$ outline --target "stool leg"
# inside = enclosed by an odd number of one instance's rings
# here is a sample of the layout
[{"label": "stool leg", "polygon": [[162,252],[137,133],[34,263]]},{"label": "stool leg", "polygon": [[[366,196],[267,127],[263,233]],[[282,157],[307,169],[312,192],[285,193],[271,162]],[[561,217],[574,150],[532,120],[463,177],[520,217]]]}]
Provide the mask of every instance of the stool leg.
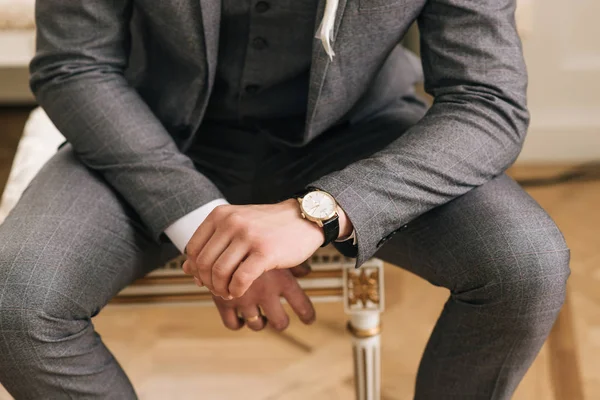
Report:
[{"label": "stool leg", "polygon": [[380,400],[381,373],[381,341],[379,331],[380,327],[379,322],[379,312],[365,314],[353,314],[347,328],[352,334],[355,388],[357,400]]},{"label": "stool leg", "polygon": [[384,308],[383,264],[380,260],[371,259],[358,270],[354,269],[352,265],[344,269],[344,287],[345,311],[350,317],[348,324],[348,330],[352,335],[356,400],[379,400],[381,391],[381,362],[380,315]]}]

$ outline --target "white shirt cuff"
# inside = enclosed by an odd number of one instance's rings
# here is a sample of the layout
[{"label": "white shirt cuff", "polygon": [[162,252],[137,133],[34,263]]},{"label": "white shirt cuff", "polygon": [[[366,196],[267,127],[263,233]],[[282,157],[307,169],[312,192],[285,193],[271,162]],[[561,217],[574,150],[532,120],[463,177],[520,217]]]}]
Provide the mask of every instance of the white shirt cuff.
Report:
[{"label": "white shirt cuff", "polygon": [[341,243],[339,242],[344,242],[352,240],[352,245],[356,246],[357,244],[357,238],[355,229],[353,229],[351,235],[345,238],[341,238],[336,240],[335,242]]},{"label": "white shirt cuff", "polygon": [[221,198],[212,201],[202,206],[182,217],[165,229],[165,233],[171,241],[179,250],[182,253],[193,235],[197,229],[208,216],[217,206],[230,204],[225,199]]}]

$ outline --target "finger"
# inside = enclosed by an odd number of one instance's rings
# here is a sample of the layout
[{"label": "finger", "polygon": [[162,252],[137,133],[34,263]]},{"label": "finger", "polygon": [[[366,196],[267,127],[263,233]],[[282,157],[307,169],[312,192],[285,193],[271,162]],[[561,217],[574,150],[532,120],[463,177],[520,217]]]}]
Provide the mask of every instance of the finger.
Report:
[{"label": "finger", "polygon": [[191,264],[189,260],[186,260],[182,265],[182,269],[184,273],[188,275],[192,275],[192,269]]},{"label": "finger", "polygon": [[197,266],[196,260],[197,256],[205,246],[215,232],[214,225],[205,221],[198,229],[188,244],[186,248],[186,252],[190,249],[194,249],[186,254],[188,258],[187,260],[189,265],[190,270],[190,274],[199,277],[198,264]]},{"label": "finger", "polygon": [[289,318],[282,305],[280,300],[278,296],[267,299],[260,304],[268,321],[268,325],[274,329],[278,331],[284,331],[289,325]]},{"label": "finger", "polygon": [[294,277],[298,278],[303,277],[307,275],[311,272],[311,268],[309,264],[306,262],[303,263],[290,269],[291,272]]},{"label": "finger", "polygon": [[225,298],[230,298],[229,287],[232,275],[246,256],[248,252],[248,245],[240,240],[234,240],[217,259],[214,264],[212,270],[212,282],[214,293]]},{"label": "finger", "polygon": [[296,281],[294,284],[288,285],[282,295],[284,297],[303,323],[310,324],[314,322],[316,318],[316,312],[312,303],[306,294]]},{"label": "finger", "polygon": [[237,268],[232,277],[229,287],[229,292],[234,298],[243,296],[254,281],[265,272],[267,265],[267,261],[265,257],[257,253],[252,253]]},{"label": "finger", "polygon": [[184,250],[184,255],[196,257],[208,241],[214,232],[216,228],[212,218],[208,217],[202,223],[196,230],[188,242]]},{"label": "finger", "polygon": [[232,330],[239,330],[244,324],[244,320],[238,317],[236,310],[232,307],[228,307],[227,305],[222,302],[224,301],[216,298],[214,300],[223,322],[224,326]]},{"label": "finger", "polygon": [[246,325],[249,328],[255,331],[259,331],[265,328],[266,323],[266,319],[262,315],[259,309],[255,304],[251,306],[242,306],[238,308],[241,313]]},{"label": "finger", "polygon": [[197,286],[199,287],[203,287],[204,285],[202,281],[199,278],[195,277],[194,276],[194,280]]},{"label": "finger", "polygon": [[197,275],[204,284],[213,292],[212,273],[213,264],[229,245],[231,239],[221,230],[217,229],[208,241],[196,259]]}]

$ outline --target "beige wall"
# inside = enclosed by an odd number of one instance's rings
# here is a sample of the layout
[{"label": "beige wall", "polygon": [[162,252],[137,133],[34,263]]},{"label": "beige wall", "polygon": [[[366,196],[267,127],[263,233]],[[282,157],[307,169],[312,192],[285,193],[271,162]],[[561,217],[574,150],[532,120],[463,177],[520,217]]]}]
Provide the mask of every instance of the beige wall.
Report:
[{"label": "beige wall", "polygon": [[[529,92],[529,105],[532,117],[529,133],[519,162],[529,163],[534,162],[582,162],[600,159],[600,22],[596,21],[600,11],[600,0],[580,0],[569,2],[562,0],[518,0],[517,23],[523,41],[524,51],[530,77]],[[404,43],[413,50],[418,51],[418,33],[412,28]]]},{"label": "beige wall", "polygon": [[532,115],[531,127],[520,161],[561,162],[600,160],[600,24],[597,19],[600,14],[600,0],[565,1],[561,0],[521,0],[520,9],[517,15],[524,42],[524,50],[530,76],[529,93],[529,105]]},{"label": "beige wall", "polygon": [[28,64],[35,51],[35,35],[33,30],[21,29],[23,30],[0,30],[0,105],[9,104],[30,104],[34,101],[28,86]]}]

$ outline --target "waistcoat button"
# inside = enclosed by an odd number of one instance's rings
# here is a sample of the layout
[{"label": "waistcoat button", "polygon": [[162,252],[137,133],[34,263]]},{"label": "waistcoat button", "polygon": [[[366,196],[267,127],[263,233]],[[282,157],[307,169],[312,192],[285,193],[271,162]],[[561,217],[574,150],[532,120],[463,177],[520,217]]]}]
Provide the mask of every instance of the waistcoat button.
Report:
[{"label": "waistcoat button", "polygon": [[268,2],[264,1],[259,1],[255,6],[255,8],[256,12],[261,13],[263,13],[269,10],[270,9],[270,5]]},{"label": "waistcoat button", "polygon": [[253,39],[252,44],[253,48],[257,49],[258,50],[262,50],[268,47],[268,43],[264,38],[260,37],[257,37]]},{"label": "waistcoat button", "polygon": [[259,85],[251,84],[249,86],[248,84],[245,88],[246,93],[250,94],[254,94],[258,92],[260,88],[260,86]]}]

